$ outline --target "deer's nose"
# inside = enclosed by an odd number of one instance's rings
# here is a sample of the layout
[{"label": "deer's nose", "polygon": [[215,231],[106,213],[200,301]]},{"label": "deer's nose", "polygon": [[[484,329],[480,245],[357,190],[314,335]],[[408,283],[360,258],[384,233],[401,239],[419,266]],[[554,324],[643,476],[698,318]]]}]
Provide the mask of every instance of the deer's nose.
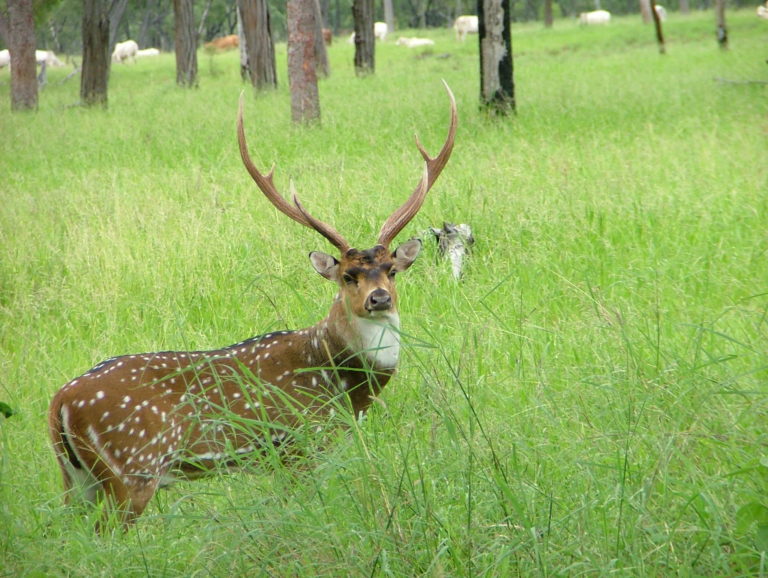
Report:
[{"label": "deer's nose", "polygon": [[392,305],[392,299],[390,293],[383,289],[379,288],[371,292],[366,299],[365,306],[366,310],[371,311],[383,311],[391,309]]}]

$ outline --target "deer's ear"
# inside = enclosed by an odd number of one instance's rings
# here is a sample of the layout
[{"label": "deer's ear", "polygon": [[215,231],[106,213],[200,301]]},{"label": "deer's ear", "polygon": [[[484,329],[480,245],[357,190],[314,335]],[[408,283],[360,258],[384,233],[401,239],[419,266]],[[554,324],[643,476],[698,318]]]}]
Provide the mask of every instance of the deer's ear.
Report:
[{"label": "deer's ear", "polygon": [[420,239],[411,239],[398,247],[392,255],[395,263],[394,267],[397,272],[402,272],[409,268],[417,258],[422,248],[422,243]]},{"label": "deer's ear", "polygon": [[338,268],[339,262],[332,256],[322,252],[315,251],[310,253],[309,258],[315,270],[324,277],[332,281],[337,281],[338,277]]}]

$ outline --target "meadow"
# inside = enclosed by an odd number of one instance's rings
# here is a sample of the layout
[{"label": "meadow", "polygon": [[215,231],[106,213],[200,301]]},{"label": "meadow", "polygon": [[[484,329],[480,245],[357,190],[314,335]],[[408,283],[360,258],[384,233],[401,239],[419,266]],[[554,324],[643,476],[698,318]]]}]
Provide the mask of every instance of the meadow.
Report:
[{"label": "meadow", "polygon": [[[284,45],[277,46],[279,89],[256,95],[241,83],[236,54],[199,55],[200,88],[176,88],[173,54],[112,68],[108,110],[78,108],[79,79],[63,80],[70,70],[51,70],[36,114],[10,114],[9,71],[0,70],[0,397],[16,414],[0,421],[0,576],[604,576],[766,576],[768,571],[768,90],[768,26],[750,11],[729,13],[730,50],[717,49],[713,14],[669,15],[666,56],[658,55],[652,29],[635,17],[620,18],[605,28],[579,28],[574,21],[557,21],[550,31],[536,23],[513,26],[518,115],[501,120],[479,109],[478,43],[459,44],[448,30],[410,31],[437,41],[432,49],[410,51],[391,40],[377,46],[375,76],[354,76],[351,46],[339,38],[330,49],[332,75],[320,82],[321,124],[308,128],[291,125]],[[59,386],[111,355],[149,351],[217,348],[268,331],[309,326],[325,316],[335,289],[309,267],[307,252],[331,249],[323,239],[273,210],[247,175],[238,155],[234,123],[239,95],[245,89],[245,121],[253,158],[264,169],[276,163],[276,183],[286,194],[291,179],[308,209],[362,247],[372,246],[380,224],[411,192],[422,172],[413,134],[434,152],[446,135],[449,107],[440,79],[451,85],[459,106],[459,130],[452,158],[418,215],[399,237],[423,236],[426,250],[398,283],[405,349],[399,371],[364,421],[332,434],[327,448],[299,468],[256,464],[246,472],[179,484],[159,493],[133,530],[94,535],[91,516],[63,507],[61,481],[46,432],[46,406]],[[471,223],[477,240],[464,277],[457,283],[424,231],[445,221]]]}]

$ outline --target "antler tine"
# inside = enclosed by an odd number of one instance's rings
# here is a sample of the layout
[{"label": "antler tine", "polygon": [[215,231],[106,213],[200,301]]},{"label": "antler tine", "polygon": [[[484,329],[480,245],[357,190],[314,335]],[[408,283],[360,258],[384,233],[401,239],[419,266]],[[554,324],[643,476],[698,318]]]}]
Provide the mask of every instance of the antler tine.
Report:
[{"label": "antler tine", "polygon": [[448,84],[443,80],[444,85],[449,96],[451,109],[451,117],[448,135],[442,148],[436,157],[431,158],[416,136],[416,145],[425,162],[424,173],[421,180],[407,201],[388,218],[380,230],[378,243],[388,248],[391,242],[419,211],[428,192],[449,160],[454,144],[457,122],[457,112],[455,98]]},{"label": "antler tine", "polygon": [[292,195],[294,205],[306,220],[309,226],[315,230],[328,240],[332,244],[339,249],[342,254],[346,253],[350,247],[349,243],[331,226],[315,218],[307,212],[299,200],[295,192]]},{"label": "antler tine", "polygon": [[243,120],[243,94],[240,95],[237,122],[237,130],[238,142],[242,160],[247,170],[259,188],[269,201],[281,212],[297,222],[320,233],[343,253],[349,249],[349,244],[333,227],[311,216],[301,205],[295,193],[293,194],[294,206],[289,203],[277,190],[273,181],[274,165],[267,174],[262,174],[257,168],[250,157],[247,146]]}]

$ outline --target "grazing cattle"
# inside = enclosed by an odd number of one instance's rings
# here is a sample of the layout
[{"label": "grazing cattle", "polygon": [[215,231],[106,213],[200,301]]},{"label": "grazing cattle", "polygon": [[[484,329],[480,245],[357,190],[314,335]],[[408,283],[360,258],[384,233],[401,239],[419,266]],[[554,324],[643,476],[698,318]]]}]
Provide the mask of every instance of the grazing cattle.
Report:
[{"label": "grazing cattle", "polygon": [[211,52],[222,52],[235,49],[239,47],[239,37],[235,34],[216,38],[204,45],[205,49]]},{"label": "grazing cattle", "polygon": [[399,37],[396,43],[399,46],[405,46],[411,48],[425,46],[431,46],[435,44],[433,40],[425,38],[411,37]]},{"label": "grazing cattle", "polygon": [[130,61],[135,62],[138,49],[138,44],[132,40],[128,40],[116,44],[112,56],[112,61],[117,62],[124,63],[130,60]]},{"label": "grazing cattle", "polygon": [[374,35],[377,40],[385,41],[388,33],[388,25],[384,22],[374,22]]},{"label": "grazing cattle", "polygon": [[667,20],[667,12],[664,6],[660,5],[654,5],[654,8],[658,17],[661,22],[663,22]]},{"label": "grazing cattle", "polygon": [[53,51],[37,50],[35,52],[37,64],[41,65],[44,63],[50,67],[63,67],[64,65],[57,57]]},{"label": "grazing cattle", "polygon": [[756,12],[758,17],[764,19],[768,20],[768,2],[765,3],[767,4],[758,6]]},{"label": "grazing cattle", "polygon": [[579,15],[579,21],[581,25],[590,25],[607,24],[610,22],[611,18],[610,12],[603,10],[595,10],[597,11],[583,12]]},{"label": "grazing cattle", "polygon": [[149,48],[143,49],[138,50],[136,54],[136,58],[140,58],[158,56],[160,53],[159,49],[155,48]]},{"label": "grazing cattle", "polygon": [[[385,41],[388,33],[388,25],[384,22],[374,22],[374,36],[376,40]],[[354,44],[355,40],[355,34],[356,33],[352,32],[348,40],[348,44]]]},{"label": "grazing cattle", "polygon": [[464,41],[466,38],[467,34],[474,34],[478,33],[479,27],[478,17],[473,15],[464,15],[456,18],[453,28],[455,30],[457,39]]},{"label": "grazing cattle", "polygon": [[[37,50],[35,52],[36,63],[39,65],[45,64],[50,67],[63,67],[64,65],[57,57],[53,51]],[[8,49],[0,50],[0,68],[10,66],[10,54]]]}]

